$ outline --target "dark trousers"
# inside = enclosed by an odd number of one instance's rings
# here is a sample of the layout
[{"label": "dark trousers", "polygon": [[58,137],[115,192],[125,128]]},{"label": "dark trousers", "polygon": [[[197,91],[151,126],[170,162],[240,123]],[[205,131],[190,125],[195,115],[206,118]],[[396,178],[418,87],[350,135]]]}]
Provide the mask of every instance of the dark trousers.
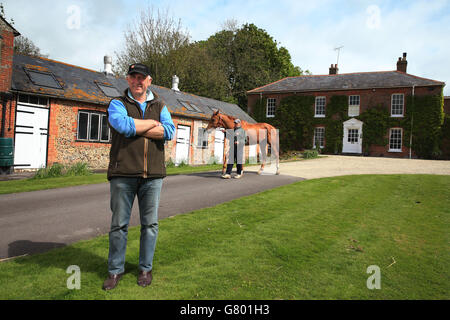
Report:
[{"label": "dark trousers", "polygon": [[[237,173],[238,175],[242,174],[242,171],[243,167],[242,163],[238,163],[237,156],[238,156],[237,147],[235,144],[234,151],[234,162],[230,162],[227,165],[226,174],[231,174],[234,163],[235,162],[236,163]],[[230,158],[229,160],[231,160]]]}]

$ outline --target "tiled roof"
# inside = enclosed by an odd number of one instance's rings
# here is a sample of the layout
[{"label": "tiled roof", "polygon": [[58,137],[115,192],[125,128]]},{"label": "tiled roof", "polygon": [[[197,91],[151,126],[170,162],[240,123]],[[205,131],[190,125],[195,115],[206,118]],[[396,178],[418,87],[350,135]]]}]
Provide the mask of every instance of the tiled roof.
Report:
[{"label": "tiled roof", "polygon": [[427,86],[446,85],[442,82],[418,77],[413,75],[398,71],[385,71],[381,72],[369,72],[329,75],[310,75],[294,77],[288,77],[255,89],[248,91],[247,94],[277,92],[297,92],[320,91],[343,90],[369,89],[380,88],[413,87],[413,85],[418,86]]},{"label": "tiled roof", "polygon": [[[14,55],[13,64],[12,89],[14,91],[31,94],[35,94],[103,105],[107,106],[112,97],[105,94],[105,87],[109,95],[116,90],[121,95],[128,86],[126,79],[109,75],[92,70],[44,58],[21,55]],[[183,92],[176,91],[152,84],[150,88],[163,99],[172,114],[181,116],[208,120],[217,108],[226,114],[237,117],[251,123],[256,121],[235,104],[228,103]],[[37,75],[45,78],[41,84],[32,81],[32,75]]]}]

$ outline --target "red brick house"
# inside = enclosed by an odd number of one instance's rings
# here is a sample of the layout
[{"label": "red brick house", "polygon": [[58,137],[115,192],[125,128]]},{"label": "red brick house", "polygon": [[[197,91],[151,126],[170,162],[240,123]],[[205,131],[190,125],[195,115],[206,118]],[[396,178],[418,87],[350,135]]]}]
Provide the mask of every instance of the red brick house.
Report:
[{"label": "red brick house", "polygon": [[[110,133],[106,113],[109,102],[112,98],[122,94],[128,86],[126,79],[111,75],[111,59],[105,57],[105,72],[100,72],[45,58],[13,54],[13,39],[19,33],[1,18],[2,46],[0,88],[3,98],[2,111],[0,115],[2,138],[13,138],[14,148],[14,169],[34,169],[49,166],[55,163],[69,164],[77,162],[87,162],[92,169],[106,169],[109,161]],[[171,114],[177,130],[175,139],[166,143],[166,161],[170,160],[175,163],[203,164],[214,160],[221,162],[223,153],[223,133],[219,131],[206,133],[205,129],[213,111],[218,110],[226,114],[237,117],[249,122],[255,121],[236,105],[179,91],[176,84],[170,89],[152,84],[151,89],[163,99]]]},{"label": "red brick house", "polygon": [[[341,124],[339,147],[333,152],[345,154],[363,154],[378,156],[403,157],[415,156],[413,139],[413,148],[409,148],[410,131],[417,130],[414,126],[411,130],[409,121],[407,129],[403,120],[407,117],[411,102],[410,97],[417,99],[422,96],[442,96],[444,82],[419,77],[407,73],[406,53],[397,62],[397,70],[392,71],[339,74],[337,65],[331,65],[328,75],[311,75],[285,78],[247,92],[248,100],[248,111],[257,121],[272,122],[277,120],[277,109],[285,97],[300,96],[308,96],[312,97],[308,112],[313,119],[314,132],[309,138],[308,143],[304,143],[304,148],[313,147],[318,144],[322,148],[327,147],[326,134],[327,128],[326,119],[329,105],[333,96],[344,97],[345,116]],[[367,150],[363,151],[364,130],[365,124],[359,117],[367,110],[375,107],[381,107],[391,120],[398,120],[398,125],[392,124],[386,130],[384,136],[385,144],[367,146]],[[445,112],[450,112],[446,106]],[[262,106],[263,110],[256,110]],[[259,111],[259,117],[255,116]]]}]

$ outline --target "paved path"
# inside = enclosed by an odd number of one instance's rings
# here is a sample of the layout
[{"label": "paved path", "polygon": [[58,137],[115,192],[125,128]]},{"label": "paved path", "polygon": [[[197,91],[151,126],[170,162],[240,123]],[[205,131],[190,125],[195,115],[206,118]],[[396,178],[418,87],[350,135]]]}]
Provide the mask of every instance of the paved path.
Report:
[{"label": "paved path", "polygon": [[[280,170],[281,174],[295,176],[310,179],[335,176],[359,174],[433,174],[450,175],[450,161],[411,159],[386,158],[378,157],[343,156],[328,155],[324,158],[282,163],[280,165]],[[259,167],[247,167],[246,171],[256,172]],[[274,167],[269,165],[265,171],[270,172],[274,172]]]},{"label": "paved path", "polygon": [[[111,216],[109,208],[109,183],[100,184],[4,195],[0,195],[0,259],[45,251],[56,247],[60,247],[70,243],[108,233]],[[164,181],[161,197],[159,215],[160,219],[198,209],[212,206],[247,195],[253,194],[268,189],[302,180],[298,177],[282,175],[258,175],[253,172],[246,173],[242,179],[233,179],[227,180],[221,179],[218,172],[186,175],[168,176]],[[137,208],[137,201],[135,201],[131,222],[132,226],[139,225],[139,216]]]}]

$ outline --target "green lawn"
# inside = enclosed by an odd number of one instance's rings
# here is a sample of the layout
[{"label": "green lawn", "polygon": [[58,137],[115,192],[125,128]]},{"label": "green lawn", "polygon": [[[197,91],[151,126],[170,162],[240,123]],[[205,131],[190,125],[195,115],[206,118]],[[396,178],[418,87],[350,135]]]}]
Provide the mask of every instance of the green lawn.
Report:
[{"label": "green lawn", "polygon": [[[139,227],[131,228],[129,232],[126,273],[116,289],[105,293],[101,288],[107,272],[108,239],[107,235],[38,255],[20,258],[0,263],[0,299],[450,299],[450,287],[449,256],[450,176],[426,175],[357,175],[303,181],[225,203],[160,221],[160,231],[154,263],[154,279],[151,287],[143,288],[136,285],[139,244]],[[71,265],[78,265],[81,270],[81,290],[70,290],[65,286],[69,275],[65,270]],[[367,268],[372,265],[379,266],[381,274],[381,289],[369,290],[366,285],[368,279]]]}]

